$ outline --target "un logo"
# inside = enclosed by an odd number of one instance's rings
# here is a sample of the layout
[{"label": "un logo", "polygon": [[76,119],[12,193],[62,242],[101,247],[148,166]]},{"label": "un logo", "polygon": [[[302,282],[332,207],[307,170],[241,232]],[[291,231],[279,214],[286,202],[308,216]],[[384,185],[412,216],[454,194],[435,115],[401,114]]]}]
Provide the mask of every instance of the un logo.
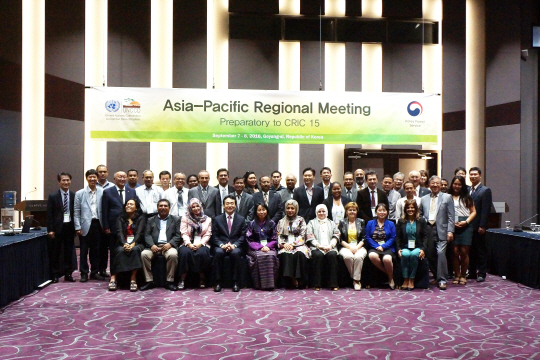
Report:
[{"label": "un logo", "polygon": [[415,101],[412,102],[407,105],[407,110],[409,114],[410,115],[414,117],[421,115],[423,111],[423,107],[422,106],[419,102]]},{"label": "un logo", "polygon": [[120,108],[120,102],[116,100],[109,100],[105,103],[105,107],[108,112],[117,112]]}]

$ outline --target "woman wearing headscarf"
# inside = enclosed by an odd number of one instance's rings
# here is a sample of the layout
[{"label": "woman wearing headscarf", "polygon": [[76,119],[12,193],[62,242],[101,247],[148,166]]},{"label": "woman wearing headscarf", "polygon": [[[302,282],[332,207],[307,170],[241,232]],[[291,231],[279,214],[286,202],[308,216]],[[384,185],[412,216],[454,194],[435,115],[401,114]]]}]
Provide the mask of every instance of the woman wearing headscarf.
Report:
[{"label": "woman wearing headscarf", "polygon": [[181,279],[178,285],[179,290],[184,289],[184,282],[188,271],[197,272],[200,274],[200,288],[205,288],[205,273],[211,264],[210,246],[209,241],[212,233],[211,218],[204,214],[202,203],[197,198],[193,198],[189,201],[188,210],[181,220],[180,229],[183,242],[178,250],[178,269]]},{"label": "woman wearing headscarf", "polygon": [[268,217],[268,207],[263,203],[258,203],[255,209],[255,219],[250,222],[247,227],[246,236],[248,247],[247,255],[254,285],[254,288],[270,290],[275,288],[275,280],[279,270],[279,261],[276,251],[278,237],[275,223]]},{"label": "woman wearing headscarf", "polygon": [[279,221],[277,226],[278,244],[278,255],[281,266],[282,275],[286,278],[290,278],[294,287],[302,287],[307,284],[308,274],[307,262],[310,257],[311,252],[309,248],[306,244],[306,224],[304,219],[298,215],[299,206],[296,200],[291,199],[285,202],[285,217]]},{"label": "woman wearing headscarf", "polygon": [[124,208],[123,215],[118,218],[116,223],[117,233],[116,254],[113,265],[111,263],[111,278],[108,289],[112,291],[117,290],[117,285],[116,278],[118,273],[127,272],[131,272],[130,291],[134,292],[138,290],[136,279],[137,270],[142,268],[141,253],[145,248],[144,235],[146,221],[146,217],[142,215],[140,204],[138,200],[132,199],[127,201]]},{"label": "woman wearing headscarf", "polygon": [[316,212],[317,218],[311,220],[307,227],[307,240],[310,245],[312,260],[311,264],[312,286],[316,291],[320,290],[322,282],[322,273],[323,267],[329,272],[329,286],[334,290],[338,290],[337,269],[337,257],[338,253],[336,247],[339,240],[340,234],[336,224],[328,218],[328,211],[326,205],[321,204],[316,207]]}]

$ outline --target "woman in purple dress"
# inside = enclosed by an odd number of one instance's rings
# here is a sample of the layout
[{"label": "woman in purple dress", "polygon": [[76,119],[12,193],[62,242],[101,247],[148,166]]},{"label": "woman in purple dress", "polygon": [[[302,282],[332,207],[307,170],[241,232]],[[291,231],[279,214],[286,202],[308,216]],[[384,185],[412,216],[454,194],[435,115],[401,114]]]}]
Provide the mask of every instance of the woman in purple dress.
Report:
[{"label": "woman in purple dress", "polygon": [[248,246],[247,258],[248,257],[251,274],[255,288],[260,289],[271,290],[275,288],[275,281],[279,268],[279,262],[276,251],[277,239],[276,224],[268,217],[268,207],[263,203],[256,204],[256,217],[248,225],[246,235]]}]

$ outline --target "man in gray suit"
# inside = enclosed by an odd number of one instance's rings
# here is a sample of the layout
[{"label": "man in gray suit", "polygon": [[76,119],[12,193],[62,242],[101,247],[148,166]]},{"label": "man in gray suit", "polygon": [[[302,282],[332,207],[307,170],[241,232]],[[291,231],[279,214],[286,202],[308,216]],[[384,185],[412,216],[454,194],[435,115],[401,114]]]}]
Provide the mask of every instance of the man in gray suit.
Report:
[{"label": "man in gray suit", "polygon": [[90,278],[96,280],[105,280],[99,273],[99,248],[102,230],[101,221],[102,221],[101,202],[103,191],[101,187],[96,186],[98,181],[98,172],[93,169],[89,169],[85,175],[88,185],[84,188],[76,192],[74,202],[74,224],[76,233],[79,237],[80,243],[80,262],[81,282],[87,282],[89,270],[88,261],[88,255],[90,260],[91,270]]},{"label": "man in gray suit", "polygon": [[165,257],[166,261],[167,282],[165,288],[175,292],[177,288],[174,283],[174,280],[178,262],[178,254],[177,249],[181,240],[179,218],[169,214],[170,208],[170,202],[166,199],[160,199],[157,204],[158,214],[153,216],[148,219],[145,232],[145,250],[142,251],[141,256],[146,283],[139,290],[144,291],[154,287],[153,278],[153,274],[151,270],[151,263],[153,258],[160,253]]},{"label": "man in gray suit", "polygon": [[349,197],[351,201],[356,202],[358,189],[355,185],[354,174],[351,172],[346,172],[343,177],[343,185],[342,192],[343,196],[345,196]]},{"label": "man in gray suit", "polygon": [[297,179],[294,174],[290,173],[286,175],[286,188],[283,189],[278,192],[280,194],[282,203],[284,203],[288,200],[292,199],[293,197],[294,190],[297,182]]},{"label": "man in gray suit", "polygon": [[445,291],[447,286],[448,270],[446,254],[447,243],[453,240],[455,216],[455,212],[453,200],[451,195],[440,192],[441,186],[441,179],[437,176],[432,176],[429,181],[431,194],[424,195],[421,199],[421,211],[428,224],[428,233],[427,254],[431,271],[434,275],[440,289]]},{"label": "man in gray suit", "polygon": [[214,187],[208,185],[210,178],[209,172],[205,170],[201,170],[198,175],[199,185],[189,190],[188,195],[188,200],[195,198],[199,199],[203,205],[204,214],[213,219],[221,213],[221,209],[220,194],[218,190]]},{"label": "man in gray suit", "polygon": [[244,177],[235,177],[233,181],[234,190],[235,190],[233,194],[235,198],[236,202],[236,212],[241,215],[245,219],[246,225],[254,218],[254,204],[252,195],[247,193],[243,191],[245,187],[244,181]]}]

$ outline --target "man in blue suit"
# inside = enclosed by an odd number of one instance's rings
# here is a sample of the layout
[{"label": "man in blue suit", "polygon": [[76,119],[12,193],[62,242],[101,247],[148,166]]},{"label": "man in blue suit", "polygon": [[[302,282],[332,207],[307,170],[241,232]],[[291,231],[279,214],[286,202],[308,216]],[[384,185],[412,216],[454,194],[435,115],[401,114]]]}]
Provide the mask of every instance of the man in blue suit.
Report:
[{"label": "man in blue suit", "polygon": [[127,179],[126,173],[122,171],[117,171],[114,176],[114,181],[115,185],[108,188],[103,192],[102,201],[102,225],[105,235],[106,241],[101,243],[100,246],[100,275],[105,277],[109,276],[106,272],[108,254],[107,253],[107,245],[110,251],[110,261],[112,264],[115,256],[114,251],[116,240],[116,222],[118,218],[123,212],[125,203],[129,200],[136,198],[135,190],[125,186]]},{"label": "man in blue suit", "polygon": [[421,211],[428,224],[427,254],[431,271],[434,275],[440,289],[445,291],[447,286],[448,270],[446,254],[447,243],[453,240],[455,217],[455,210],[452,196],[441,192],[441,179],[437,176],[432,176],[429,181],[431,193],[423,196],[421,199]]},{"label": "man in blue suit", "polygon": [[269,176],[261,176],[259,182],[261,189],[261,191],[253,194],[253,202],[255,206],[261,203],[265,204],[268,208],[268,215],[271,220],[276,224],[282,219],[284,215],[283,208],[283,204],[281,200],[281,196],[274,191],[270,190],[271,184],[271,180]]},{"label": "man in blue suit", "polygon": [[470,259],[469,276],[474,278],[476,276],[477,282],[481,282],[485,281],[487,270],[487,246],[485,236],[486,231],[488,227],[488,218],[491,211],[492,203],[492,194],[491,189],[483,185],[481,182],[482,173],[480,168],[476,167],[472,167],[469,171],[469,178],[471,182],[470,194],[473,199],[476,211],[476,215],[472,222],[473,234]]},{"label": "man in blue suit", "polygon": [[85,174],[88,186],[76,192],[74,204],[74,221],[76,234],[79,236],[80,244],[80,262],[81,282],[87,282],[89,270],[88,261],[88,254],[90,259],[91,271],[90,278],[96,280],[105,280],[99,273],[99,246],[102,232],[101,221],[101,204],[103,192],[102,188],[96,186],[98,179],[98,174],[96,170],[90,169]]},{"label": "man in blue suit", "polygon": [[224,198],[223,205],[225,212],[215,217],[212,223],[212,239],[211,239],[214,256],[214,276],[216,283],[214,290],[216,292],[220,292],[222,288],[220,283],[223,271],[223,260],[225,256],[229,256],[232,268],[233,292],[238,292],[239,288],[237,282],[240,265],[240,259],[244,251],[246,228],[246,223],[244,218],[236,212],[236,204],[234,195],[229,194]]}]

